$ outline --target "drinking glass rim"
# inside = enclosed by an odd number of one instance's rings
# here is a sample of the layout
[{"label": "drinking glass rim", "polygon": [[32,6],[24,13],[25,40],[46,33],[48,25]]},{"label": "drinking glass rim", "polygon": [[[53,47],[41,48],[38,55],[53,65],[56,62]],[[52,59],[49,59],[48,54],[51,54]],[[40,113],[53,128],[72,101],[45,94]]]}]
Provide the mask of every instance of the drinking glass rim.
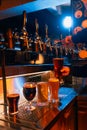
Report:
[{"label": "drinking glass rim", "polygon": [[54,61],[55,59],[58,60],[64,60],[64,58],[53,58]]},{"label": "drinking glass rim", "polygon": [[26,88],[32,88],[36,87],[36,83],[34,82],[25,82],[23,86],[24,88],[26,85]]},{"label": "drinking glass rim", "polygon": [[10,93],[12,94],[7,94],[8,99],[9,98],[13,98],[18,97],[21,95],[18,93]]},{"label": "drinking glass rim", "polygon": [[46,81],[39,81],[41,82],[37,82],[37,85],[42,84],[46,84],[44,83],[48,84],[48,82]]}]

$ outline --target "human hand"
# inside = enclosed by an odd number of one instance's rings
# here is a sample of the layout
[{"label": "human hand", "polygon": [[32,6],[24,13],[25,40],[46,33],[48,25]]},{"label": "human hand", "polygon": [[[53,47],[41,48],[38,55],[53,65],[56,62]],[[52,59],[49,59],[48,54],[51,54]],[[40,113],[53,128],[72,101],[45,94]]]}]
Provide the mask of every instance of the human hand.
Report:
[{"label": "human hand", "polygon": [[68,76],[70,72],[70,68],[66,66],[62,66],[64,67],[61,69],[62,76]]},{"label": "human hand", "polygon": [[65,43],[72,43],[72,36],[66,36],[65,39]]}]

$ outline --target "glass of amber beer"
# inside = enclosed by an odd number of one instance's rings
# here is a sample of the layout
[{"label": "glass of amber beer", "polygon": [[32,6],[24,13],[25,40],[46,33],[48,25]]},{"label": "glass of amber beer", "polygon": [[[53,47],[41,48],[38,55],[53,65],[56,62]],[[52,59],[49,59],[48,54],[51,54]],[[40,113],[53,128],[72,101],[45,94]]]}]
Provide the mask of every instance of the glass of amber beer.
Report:
[{"label": "glass of amber beer", "polygon": [[60,85],[59,79],[54,77],[53,78],[49,78],[48,83],[49,83],[49,87],[51,96],[51,100],[53,103],[57,102],[55,103],[59,102],[58,93]]},{"label": "glass of amber beer", "polygon": [[54,68],[55,77],[59,79],[60,80],[62,76],[61,69],[63,68],[64,58],[53,58],[53,62]]},{"label": "glass of amber beer", "polygon": [[49,90],[48,86],[48,82],[42,81],[40,82],[38,82],[37,85],[37,94],[38,92],[37,97],[37,105],[39,106],[43,106],[48,105],[48,90],[49,92],[48,88]]},{"label": "glass of amber beer", "polygon": [[19,113],[18,112],[18,103],[20,96],[18,93],[13,93],[15,94],[8,94],[7,97],[7,101],[9,109],[9,114],[12,115]]}]

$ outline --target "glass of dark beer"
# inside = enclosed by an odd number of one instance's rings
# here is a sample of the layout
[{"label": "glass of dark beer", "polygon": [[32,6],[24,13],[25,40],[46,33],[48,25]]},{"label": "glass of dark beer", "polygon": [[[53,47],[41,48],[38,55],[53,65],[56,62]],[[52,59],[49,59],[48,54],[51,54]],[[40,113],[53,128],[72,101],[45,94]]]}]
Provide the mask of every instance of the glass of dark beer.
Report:
[{"label": "glass of dark beer", "polygon": [[19,113],[18,112],[18,103],[20,96],[18,93],[13,93],[15,94],[8,94],[7,97],[7,101],[9,109],[9,114],[12,115]]},{"label": "glass of dark beer", "polygon": [[36,107],[32,105],[32,101],[34,98],[36,94],[36,83],[32,82],[26,82],[25,84],[24,82],[23,89],[23,94],[26,99],[29,103],[29,104],[26,109],[30,111],[30,112],[34,110],[35,108]]}]

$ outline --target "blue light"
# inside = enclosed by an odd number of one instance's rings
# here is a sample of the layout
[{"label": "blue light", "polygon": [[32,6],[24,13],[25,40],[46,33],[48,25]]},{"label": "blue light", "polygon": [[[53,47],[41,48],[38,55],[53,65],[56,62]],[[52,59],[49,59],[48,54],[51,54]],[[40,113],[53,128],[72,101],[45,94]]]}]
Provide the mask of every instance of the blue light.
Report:
[{"label": "blue light", "polygon": [[63,26],[66,28],[71,28],[72,26],[73,21],[72,20],[71,16],[66,16],[63,21]]}]

